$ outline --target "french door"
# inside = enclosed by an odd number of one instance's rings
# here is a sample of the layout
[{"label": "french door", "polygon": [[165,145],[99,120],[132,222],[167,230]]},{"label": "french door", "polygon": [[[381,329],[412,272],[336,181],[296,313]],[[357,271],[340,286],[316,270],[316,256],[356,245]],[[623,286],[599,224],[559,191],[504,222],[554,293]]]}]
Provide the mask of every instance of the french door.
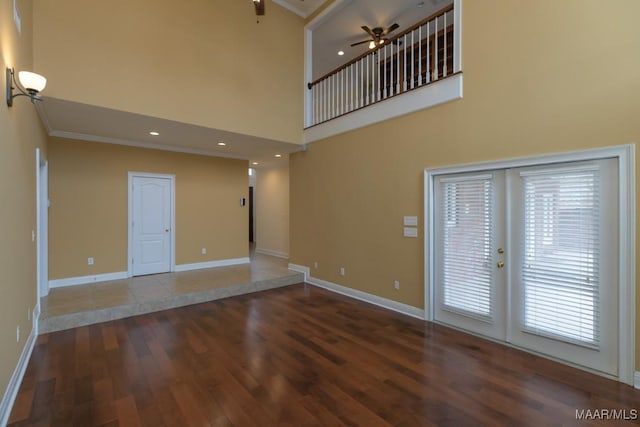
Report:
[{"label": "french door", "polygon": [[437,176],[434,180],[434,317],[437,321],[612,375],[618,374],[618,329],[617,325],[618,297],[617,261],[618,257],[618,176],[616,159],[602,160]]}]

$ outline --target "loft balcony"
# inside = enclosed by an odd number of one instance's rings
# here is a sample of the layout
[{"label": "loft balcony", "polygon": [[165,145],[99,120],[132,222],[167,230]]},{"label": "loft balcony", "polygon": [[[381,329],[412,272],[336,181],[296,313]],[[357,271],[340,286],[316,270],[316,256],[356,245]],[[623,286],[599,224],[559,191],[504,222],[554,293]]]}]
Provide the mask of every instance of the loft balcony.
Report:
[{"label": "loft balcony", "polygon": [[[374,48],[319,78],[308,83],[305,99],[305,143],[311,142],[454,100],[462,97],[461,36],[460,0],[454,2]],[[311,73],[307,65],[307,77]]]}]

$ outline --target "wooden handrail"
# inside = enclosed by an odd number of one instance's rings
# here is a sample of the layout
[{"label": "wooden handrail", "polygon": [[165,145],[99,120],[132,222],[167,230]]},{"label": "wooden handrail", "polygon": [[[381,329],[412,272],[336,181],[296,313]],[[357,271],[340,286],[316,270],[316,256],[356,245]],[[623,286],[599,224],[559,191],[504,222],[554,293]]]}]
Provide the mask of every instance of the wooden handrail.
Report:
[{"label": "wooden handrail", "polygon": [[380,48],[389,44],[409,33],[437,17],[453,10],[454,6],[452,3],[419,22],[410,27],[401,33],[390,39],[384,45],[380,45],[376,48],[365,52],[357,57],[317,79],[306,84],[309,90],[316,84],[332,75],[337,73],[366,57],[377,52]]}]

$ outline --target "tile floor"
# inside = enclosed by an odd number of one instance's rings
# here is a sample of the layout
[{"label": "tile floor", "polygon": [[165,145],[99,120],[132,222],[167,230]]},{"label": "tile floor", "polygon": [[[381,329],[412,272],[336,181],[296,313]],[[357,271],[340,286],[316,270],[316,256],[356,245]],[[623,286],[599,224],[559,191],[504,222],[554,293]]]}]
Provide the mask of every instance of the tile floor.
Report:
[{"label": "tile floor", "polygon": [[41,298],[41,312],[39,322],[39,333],[46,333],[156,311],[228,297],[302,282],[304,278],[302,274],[287,269],[288,260],[251,252],[251,264],[136,277],[127,279],[52,289],[47,297]]}]

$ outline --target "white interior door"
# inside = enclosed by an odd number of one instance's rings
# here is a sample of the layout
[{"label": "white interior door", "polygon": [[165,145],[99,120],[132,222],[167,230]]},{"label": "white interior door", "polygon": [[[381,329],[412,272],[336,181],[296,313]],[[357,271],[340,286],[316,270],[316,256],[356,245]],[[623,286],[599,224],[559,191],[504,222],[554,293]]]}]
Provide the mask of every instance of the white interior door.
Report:
[{"label": "white interior door", "polygon": [[433,295],[435,320],[482,335],[512,343],[520,347],[613,375],[618,375],[618,217],[618,180],[617,159],[602,160],[435,176],[434,181],[434,278]]},{"label": "white interior door", "polygon": [[171,248],[172,240],[171,235],[173,203],[172,182],[171,178],[143,176],[132,176],[132,183],[131,210],[132,216],[131,227],[132,243],[132,272],[133,276],[162,273],[171,271]]}]

